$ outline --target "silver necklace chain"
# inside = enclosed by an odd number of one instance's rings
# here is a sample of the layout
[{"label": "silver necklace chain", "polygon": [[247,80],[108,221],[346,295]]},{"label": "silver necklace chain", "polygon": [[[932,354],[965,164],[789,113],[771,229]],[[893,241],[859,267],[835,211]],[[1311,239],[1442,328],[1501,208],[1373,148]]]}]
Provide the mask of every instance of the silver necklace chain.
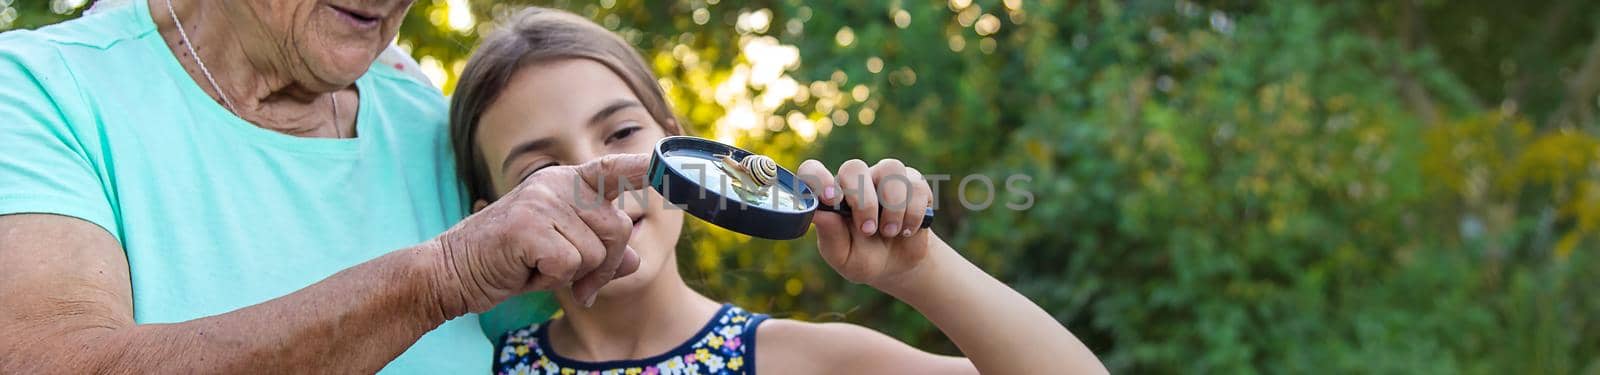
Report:
[{"label": "silver necklace chain", "polygon": [[[177,16],[171,0],[166,0],[165,4],[185,46],[212,88],[217,94],[229,111],[237,115],[237,110],[233,103],[222,90],[198,54],[189,38],[183,25]],[[333,116],[333,127],[338,138],[343,138],[342,131],[338,123],[339,115],[339,107],[336,93],[329,93]]]}]

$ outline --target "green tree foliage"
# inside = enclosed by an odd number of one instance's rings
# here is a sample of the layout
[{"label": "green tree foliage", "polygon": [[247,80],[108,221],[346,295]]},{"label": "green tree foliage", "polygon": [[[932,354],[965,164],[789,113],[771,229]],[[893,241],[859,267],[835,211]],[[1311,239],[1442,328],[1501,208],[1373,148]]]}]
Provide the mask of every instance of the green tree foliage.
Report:
[{"label": "green tree foliage", "polygon": [[[834,165],[849,159],[900,158],[928,173],[953,176],[940,184],[938,231],[975,262],[1036,300],[1089,343],[1114,371],[1139,373],[1248,372],[1597,373],[1600,364],[1600,296],[1590,291],[1600,280],[1600,130],[1595,119],[1600,72],[1600,3],[1560,0],[1531,4],[1497,1],[1324,2],[953,0],[946,2],[879,0],[832,2],[700,0],[532,2],[572,10],[622,34],[652,62],[680,116],[692,131],[767,153],[788,166],[813,157]],[[693,222],[678,249],[689,282],[712,295],[787,318],[852,321],[874,327],[929,350],[955,354],[955,348],[908,306],[832,275],[809,241],[762,242]],[[479,36],[523,2],[418,0],[398,41],[434,70],[446,90]],[[68,18],[72,8],[0,1],[23,28]],[[977,182],[961,183],[969,175],[987,176],[995,188]]]}]

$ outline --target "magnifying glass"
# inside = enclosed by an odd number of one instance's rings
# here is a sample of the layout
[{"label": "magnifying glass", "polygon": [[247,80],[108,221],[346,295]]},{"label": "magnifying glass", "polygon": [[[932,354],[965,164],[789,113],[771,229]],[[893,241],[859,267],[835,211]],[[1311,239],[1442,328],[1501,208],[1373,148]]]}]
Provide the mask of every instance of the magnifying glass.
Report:
[{"label": "magnifying glass", "polygon": [[[757,166],[753,172],[745,158],[762,158],[755,154],[733,146],[702,138],[686,136],[674,136],[661,139],[654,148],[649,173],[650,185],[666,199],[696,217],[728,230],[765,239],[786,240],[802,237],[811,225],[812,217],[816,210],[835,212],[847,216],[851,215],[852,209],[842,200],[837,207],[821,204],[813,190],[802,180],[786,169],[773,163],[767,171]],[[930,208],[925,210],[921,228],[929,228],[934,218],[934,211]]]}]

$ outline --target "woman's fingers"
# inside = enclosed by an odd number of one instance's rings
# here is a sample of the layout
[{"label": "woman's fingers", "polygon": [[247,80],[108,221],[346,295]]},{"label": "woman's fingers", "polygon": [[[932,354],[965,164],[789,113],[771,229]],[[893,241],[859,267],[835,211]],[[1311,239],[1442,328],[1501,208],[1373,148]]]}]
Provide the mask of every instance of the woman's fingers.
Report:
[{"label": "woman's fingers", "polygon": [[641,188],[649,157],[640,155],[616,155],[578,166],[548,168],[531,176],[494,203],[489,204],[430,243],[448,258],[441,270],[448,273],[446,279],[456,281],[457,296],[467,311],[481,312],[516,294],[534,290],[544,290],[571,285],[576,297],[588,304],[601,288],[614,279],[631,273],[639,267],[639,256],[626,246],[632,231],[632,221],[620,210],[608,204],[627,188]]},{"label": "woman's fingers", "polygon": [[552,228],[541,232],[543,238],[522,238],[523,247],[528,250],[527,258],[533,260],[529,267],[538,272],[530,277],[529,284],[537,284],[542,290],[569,283],[578,272],[581,264],[580,250],[570,241],[565,239],[558,229]]},{"label": "woman's fingers", "polygon": [[574,283],[574,294],[587,304],[591,303],[599,288],[613,279],[632,273],[638,266],[637,254],[627,255],[631,252],[627,244],[631,238],[633,228],[631,220],[625,212],[606,202],[613,202],[625,191],[645,188],[650,156],[645,154],[615,154],[605,156],[578,166],[576,172],[592,191],[579,191],[573,202],[586,202],[595,204],[579,204],[574,207],[580,217],[604,246],[601,261]]},{"label": "woman's fingers", "polygon": [[891,237],[898,236],[905,220],[905,215],[907,210],[912,182],[908,178],[904,164],[895,159],[883,159],[871,168],[871,173],[879,194],[880,216],[879,233],[885,237]]},{"label": "woman's fingers", "polygon": [[635,249],[630,246],[628,246],[623,253],[614,278],[621,278],[630,275],[638,270],[640,266],[640,259]]},{"label": "woman's fingers", "polygon": [[[550,260],[549,246],[541,247],[532,246],[532,241],[541,238],[560,238],[561,234],[553,226],[547,225],[542,228],[530,228],[505,235],[506,242],[503,243],[507,249],[503,254],[519,261],[515,266],[531,270],[520,280],[507,280],[519,283],[511,284],[513,295],[558,287],[567,283],[559,277],[545,272],[557,272],[558,268],[563,270],[568,268],[558,266],[562,262]],[[506,259],[482,254],[477,261],[457,262],[456,267],[469,267],[476,262],[508,261]],[[499,302],[491,298],[490,305],[484,308],[491,307]],[[490,268],[486,263],[477,268]],[[492,274],[478,277],[493,277]]]},{"label": "woman's fingers", "polygon": [[614,200],[625,191],[647,188],[648,169],[651,158],[648,154],[610,154],[577,166],[576,173],[589,187],[603,196],[606,203]]},{"label": "woman's fingers", "polygon": [[[548,242],[566,242],[567,246],[555,246],[558,252],[563,250],[571,252],[570,258],[576,259],[570,270],[560,270],[566,273],[549,275],[571,285],[574,297],[586,305],[592,303],[600,288],[615,278],[637,269],[637,253],[630,257],[627,245],[632,233],[632,222],[624,212],[608,203],[612,201],[626,189],[642,187],[642,179],[649,157],[642,155],[610,155],[563,171],[553,169],[538,180],[546,184],[543,189],[558,198],[564,209],[546,210],[545,215],[558,215],[551,220],[560,238],[542,239]],[[626,270],[621,266],[628,262]]]},{"label": "woman's fingers", "polygon": [[876,234],[879,228],[879,203],[877,191],[871,178],[869,167],[862,161],[858,159],[852,159],[841,165],[838,172],[837,181],[843,192],[844,199],[851,205],[852,227],[858,229],[863,235],[870,236]]},{"label": "woman's fingers", "polygon": [[607,247],[591,227],[587,225],[577,212],[573,211],[568,219],[555,221],[554,225],[561,237],[571,244],[573,248],[577,250],[580,261],[578,268],[574,274],[574,278],[582,278],[602,265],[606,257]]},{"label": "woman's fingers", "polygon": [[602,288],[611,281],[630,275],[640,267],[640,260],[636,252],[631,246],[627,246],[617,256],[616,266],[604,265],[572,281],[572,292],[574,297],[586,307],[591,306]]},{"label": "woman's fingers", "polygon": [[579,207],[574,209],[581,222],[574,226],[585,227],[590,232],[580,234],[581,239],[577,240],[585,243],[587,247],[578,247],[582,251],[583,269],[577,274],[573,284],[574,296],[587,306],[591,303],[601,287],[617,276],[619,267],[627,250],[627,243],[631,236],[632,223],[626,214],[610,205],[597,205],[590,207]]}]

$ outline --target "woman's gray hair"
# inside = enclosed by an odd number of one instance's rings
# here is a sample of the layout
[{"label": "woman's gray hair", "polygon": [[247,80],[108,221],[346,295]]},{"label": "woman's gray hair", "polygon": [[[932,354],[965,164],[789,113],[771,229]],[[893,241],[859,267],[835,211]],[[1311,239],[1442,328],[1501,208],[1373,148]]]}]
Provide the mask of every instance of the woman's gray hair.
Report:
[{"label": "woman's gray hair", "polygon": [[482,152],[475,142],[480,117],[496,100],[509,83],[516,72],[527,66],[566,59],[588,59],[602,64],[619,76],[640,100],[647,111],[668,135],[680,135],[684,132],[669,107],[653,73],[635,49],[614,33],[580,16],[560,10],[531,7],[515,14],[499,29],[488,36],[469,60],[457,82],[450,106],[450,135],[459,177],[466,186],[470,200],[492,201],[495,195]]}]

